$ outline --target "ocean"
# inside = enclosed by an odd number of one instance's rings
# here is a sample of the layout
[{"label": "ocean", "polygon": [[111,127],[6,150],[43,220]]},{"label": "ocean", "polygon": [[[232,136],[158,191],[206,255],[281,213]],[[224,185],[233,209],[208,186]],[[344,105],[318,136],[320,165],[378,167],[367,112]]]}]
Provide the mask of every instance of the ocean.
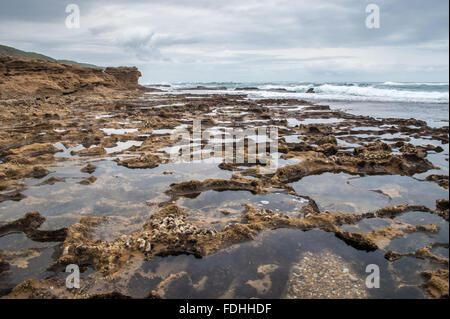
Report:
[{"label": "ocean", "polygon": [[[386,82],[205,82],[165,83],[171,86],[163,88],[173,93],[178,92],[186,92],[198,94],[206,93],[211,94],[218,93],[236,94],[245,93],[250,98],[256,99],[275,98],[291,98],[308,100],[320,104],[326,104],[334,108],[338,108],[350,113],[381,118],[391,117],[400,118],[414,118],[426,121],[429,126],[440,127],[448,125],[449,121],[449,82],[391,82]],[[204,87],[205,89],[192,91],[188,88]],[[309,88],[314,88],[315,94],[306,93]],[[155,85],[147,84],[147,86],[154,87]]]}]

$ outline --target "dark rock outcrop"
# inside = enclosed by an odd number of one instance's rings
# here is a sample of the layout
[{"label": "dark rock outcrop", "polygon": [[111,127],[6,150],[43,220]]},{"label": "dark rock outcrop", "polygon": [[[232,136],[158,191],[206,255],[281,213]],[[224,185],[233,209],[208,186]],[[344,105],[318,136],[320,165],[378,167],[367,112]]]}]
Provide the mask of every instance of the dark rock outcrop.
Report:
[{"label": "dark rock outcrop", "polygon": [[25,216],[21,218],[11,222],[0,224],[0,237],[8,235],[12,233],[22,232],[29,238],[35,241],[44,242],[54,242],[63,241],[66,237],[67,233],[67,229],[63,228],[55,230],[39,230],[38,228],[44,223],[45,219],[39,212],[28,212]]}]

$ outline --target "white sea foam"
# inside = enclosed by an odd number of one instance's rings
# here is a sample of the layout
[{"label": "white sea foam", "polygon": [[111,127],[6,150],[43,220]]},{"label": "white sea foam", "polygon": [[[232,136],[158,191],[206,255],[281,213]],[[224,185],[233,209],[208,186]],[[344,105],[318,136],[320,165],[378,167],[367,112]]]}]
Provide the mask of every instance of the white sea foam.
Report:
[{"label": "white sea foam", "polygon": [[369,101],[378,102],[397,102],[432,103],[449,103],[449,94],[440,92],[430,93],[422,93],[402,91],[403,92],[373,92],[377,94],[370,95],[358,94],[352,94],[325,92],[318,92],[318,94],[296,93],[284,93],[264,91],[256,92],[249,93],[249,97],[254,98],[294,98],[319,101],[352,101],[371,102]]},{"label": "white sea foam", "polygon": [[392,86],[447,86],[450,84],[447,82],[399,82],[387,81],[383,83],[383,85]]},{"label": "white sea foam", "polygon": [[[385,102],[410,102],[433,103],[449,103],[449,92],[444,90],[431,90],[403,89],[397,89],[394,87],[389,88],[383,87],[374,87],[377,85],[333,84],[329,84],[325,83],[320,85],[303,85],[295,92],[276,92],[268,90],[252,91],[247,92],[251,98],[296,98],[321,101],[325,100],[338,101],[362,101]],[[312,86],[317,94],[307,94],[306,90]],[[289,86],[284,87],[290,91],[294,91],[293,87]]]},{"label": "white sea foam", "polygon": [[[182,93],[184,88],[202,86],[213,88],[224,87],[226,89],[214,90],[207,89],[188,92],[191,94],[221,94],[225,93],[230,94],[240,94],[245,93],[252,98],[295,98],[319,101],[349,101],[372,102],[405,102],[434,103],[445,104],[449,103],[449,98],[448,83],[442,82],[416,82],[412,83],[404,82],[364,83],[310,83],[306,82],[276,83],[185,83],[172,84],[172,93]],[[238,87],[256,87],[260,90],[246,90],[234,91]],[[310,88],[314,88],[315,94],[307,94],[306,91]],[[285,93],[279,89],[286,89]]]},{"label": "white sea foam", "polygon": [[397,101],[420,102],[435,102],[440,103],[449,101],[449,92],[429,91],[398,90],[391,88],[376,88],[372,86],[361,87],[359,86],[343,86],[324,84],[316,88],[316,92],[325,94],[334,95],[339,98],[345,98],[350,97],[352,100],[361,98],[363,100],[374,100]]}]

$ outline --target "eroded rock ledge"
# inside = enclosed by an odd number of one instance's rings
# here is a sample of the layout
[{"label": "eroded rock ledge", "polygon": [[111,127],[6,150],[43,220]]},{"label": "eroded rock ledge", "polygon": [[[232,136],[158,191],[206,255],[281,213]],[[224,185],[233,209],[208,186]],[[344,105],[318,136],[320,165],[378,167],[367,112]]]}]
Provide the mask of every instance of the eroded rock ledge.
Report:
[{"label": "eroded rock ledge", "polygon": [[392,154],[390,146],[382,142],[377,142],[361,147],[355,148],[353,155],[345,154],[341,154],[324,157],[316,154],[312,154],[303,161],[294,165],[289,165],[278,169],[275,174],[274,179],[283,182],[291,182],[296,181],[306,176],[320,174],[326,172],[342,172],[355,175],[383,175],[388,174],[397,175],[405,175],[410,176],[414,174],[426,172],[434,167],[425,157],[418,148],[411,145],[407,148],[401,149],[402,155]]},{"label": "eroded rock ledge", "polygon": [[[123,235],[112,241],[108,241],[95,238],[95,229],[102,223],[108,223],[108,218],[85,217],[64,231],[65,236],[58,236],[58,240],[63,240],[61,254],[48,270],[59,271],[69,264],[89,265],[98,271],[98,277],[107,280],[120,277],[123,270],[138,260],[149,260],[157,256],[191,254],[199,258],[209,255],[233,245],[254,239],[262,231],[283,228],[293,228],[305,231],[318,229],[333,233],[340,239],[355,248],[368,251],[384,249],[386,241],[414,232],[427,232],[435,233],[439,228],[435,225],[424,225],[416,226],[399,222],[393,219],[399,215],[413,211],[421,211],[443,216],[438,204],[437,210],[433,210],[421,205],[399,205],[361,214],[331,213],[327,212],[310,214],[300,218],[293,218],[278,212],[246,205],[242,213],[240,222],[228,225],[219,232],[201,223],[187,220],[188,212],[175,205],[169,205],[162,208],[144,224],[141,230],[128,235]],[[424,288],[432,297],[448,296],[448,285],[443,281],[448,274],[448,259],[437,257],[429,252],[437,244],[421,249],[409,256],[428,259],[445,268],[438,271],[423,272],[425,280]],[[45,287],[57,284],[58,276],[40,282],[29,280],[17,286],[6,298],[21,296],[48,297],[57,290],[50,292]],[[10,231],[17,230],[33,235],[44,219],[38,212],[26,214],[22,219],[1,226],[0,231],[4,234]],[[357,223],[367,218],[386,218],[392,220],[392,224],[365,234],[342,231],[340,226]],[[99,295],[91,292],[69,292],[64,288],[59,292],[66,297],[89,298],[97,296],[101,298],[114,297],[114,292]],[[389,250],[385,255],[386,259],[393,261],[406,256]],[[148,296],[157,298],[157,294],[153,292]],[[2,268],[7,269],[8,263],[3,263]],[[116,297],[127,297],[120,294]]]},{"label": "eroded rock ledge", "polygon": [[[333,232],[336,236],[355,248],[370,251],[385,247],[379,243],[413,232],[438,232],[438,227],[434,225],[416,226],[397,222],[392,225],[365,234],[342,231],[339,227],[345,224],[354,224],[366,218],[388,218],[392,219],[400,214],[419,209],[423,211],[423,207],[404,205],[385,208],[379,211],[360,214],[331,213],[309,214],[302,218],[293,218],[273,211],[246,205],[241,217],[241,222],[228,225],[221,231],[210,229],[199,223],[187,220],[188,213],[173,204],[161,209],[159,213],[152,215],[141,231],[128,235],[123,235],[112,242],[96,239],[92,236],[93,231],[99,223],[108,222],[106,218],[83,217],[80,222],[69,227],[66,239],[63,244],[63,254],[52,267],[74,263],[80,264],[89,263],[105,274],[112,274],[119,270],[124,263],[134,257],[139,256],[146,258],[154,256],[161,256],[181,254],[192,254],[198,257],[206,256],[234,244],[253,239],[261,231],[282,228],[297,228],[305,231],[313,229],[321,229],[328,232]],[[428,209],[431,214],[438,212]]]},{"label": "eroded rock ledge", "polygon": [[26,236],[35,241],[46,242],[58,242],[62,241],[66,238],[67,230],[66,228],[63,228],[55,230],[40,230],[38,229],[46,219],[38,212],[29,212],[23,217],[17,220],[8,223],[0,224],[0,237],[8,235],[12,233],[23,232]]},{"label": "eroded rock ledge", "polygon": [[135,67],[124,67],[100,69],[84,67],[54,62],[23,58],[4,56],[0,56],[0,98],[5,99],[27,95],[31,96],[42,95],[61,95],[85,92],[107,92],[113,90],[142,90],[143,88],[138,84],[138,80],[141,74]]}]

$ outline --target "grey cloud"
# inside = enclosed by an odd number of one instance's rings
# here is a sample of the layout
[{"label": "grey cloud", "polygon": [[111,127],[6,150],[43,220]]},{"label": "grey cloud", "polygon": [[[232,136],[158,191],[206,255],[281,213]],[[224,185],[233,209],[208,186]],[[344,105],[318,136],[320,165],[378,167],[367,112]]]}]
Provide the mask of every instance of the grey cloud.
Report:
[{"label": "grey cloud", "polygon": [[[104,65],[123,64],[136,64],[141,68],[148,70],[149,77],[164,79],[207,77],[211,74],[218,79],[224,77],[239,76],[239,72],[246,71],[245,77],[266,78],[282,76],[295,78],[302,71],[302,76],[339,78],[348,77],[380,77],[378,69],[383,69],[387,78],[400,73],[412,75],[412,69],[398,63],[398,57],[385,55],[381,60],[383,67],[361,70],[360,63],[370,65],[375,58],[362,56],[356,52],[370,48],[384,48],[398,54],[403,54],[410,65],[416,67],[415,76],[434,73],[437,80],[449,77],[444,73],[448,68],[448,0],[425,1],[421,0],[322,0],[318,1],[296,0],[153,0],[149,1],[141,0],[67,0],[16,0],[0,2],[0,43],[39,52],[60,58],[75,59]],[[65,5],[72,3],[80,5],[82,22],[87,27],[78,31],[64,29]],[[365,7],[370,3],[379,4],[381,12],[381,29],[367,29],[364,24],[366,16]],[[298,56],[282,56],[275,50],[293,50],[297,48],[327,50],[336,50],[336,54],[311,56],[303,56],[300,50]],[[291,65],[291,70],[275,73],[269,70]],[[423,60],[417,61],[418,51],[423,53]],[[110,12],[115,5],[118,10]]]}]

